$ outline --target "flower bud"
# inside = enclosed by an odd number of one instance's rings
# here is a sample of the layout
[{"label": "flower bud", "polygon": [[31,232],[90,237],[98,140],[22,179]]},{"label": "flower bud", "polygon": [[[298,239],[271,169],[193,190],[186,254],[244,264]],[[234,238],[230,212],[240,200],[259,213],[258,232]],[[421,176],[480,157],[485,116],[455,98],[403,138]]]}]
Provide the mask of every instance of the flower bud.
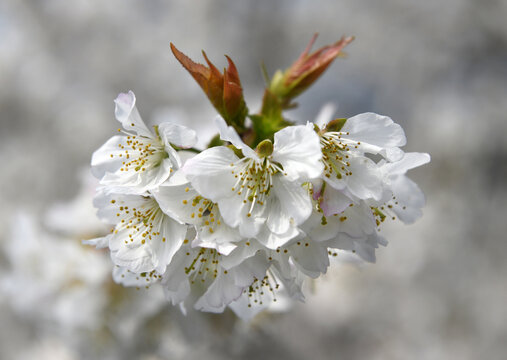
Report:
[{"label": "flower bud", "polygon": [[228,66],[222,73],[211,63],[204,51],[203,54],[208,67],[194,62],[191,59],[181,52],[171,43],[171,49],[175,57],[192,76],[203,90],[214,107],[225,120],[237,130],[243,130],[244,126],[244,121],[248,112],[243,96],[242,89],[237,68],[231,59],[227,55]]},{"label": "flower bud", "polygon": [[307,47],[296,61],[284,72],[279,71],[274,75],[270,85],[270,91],[282,98],[289,99],[294,98],[300,94],[310,86],[327,68],[331,64],[333,60],[341,54],[341,50],[355,38],[351,37],[342,37],[339,41],[332,45],[325,46],[310,54],[310,50],[317,37],[316,33]]}]

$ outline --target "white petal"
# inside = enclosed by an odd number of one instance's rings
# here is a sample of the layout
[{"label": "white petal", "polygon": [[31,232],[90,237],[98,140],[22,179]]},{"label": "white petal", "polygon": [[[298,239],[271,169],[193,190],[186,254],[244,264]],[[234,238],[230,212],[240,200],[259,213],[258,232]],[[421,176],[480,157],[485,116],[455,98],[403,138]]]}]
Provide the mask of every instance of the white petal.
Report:
[{"label": "white petal", "polygon": [[[182,151],[178,151],[177,153],[180,159],[181,163],[182,164],[186,163],[186,161],[194,157],[195,157],[196,153],[192,151],[186,150],[180,150]],[[180,166],[181,168],[181,165]]]},{"label": "white petal", "polygon": [[[182,223],[195,224],[201,220],[196,215],[195,207],[191,205],[194,198],[199,195],[196,190],[188,183],[174,184],[170,181],[161,185],[157,188],[151,191],[151,193],[158,203],[164,213]],[[194,217],[191,216],[193,212]],[[180,173],[179,171],[175,173]]]},{"label": "white petal", "polygon": [[261,230],[257,236],[257,240],[262,244],[269,249],[273,249],[274,250],[284,245],[299,235],[300,233],[299,229],[295,226],[290,226],[285,233],[275,233],[269,230],[268,226],[264,226]]},{"label": "white petal", "polygon": [[290,246],[289,249],[292,258],[301,271],[312,278],[316,278],[322,274],[326,273],[329,263],[329,259],[327,247],[308,239],[303,239],[300,243],[300,245],[296,244]]},{"label": "white petal", "polygon": [[244,156],[254,159],[259,159],[255,151],[245,144],[241,139],[237,133],[232,126],[228,126],[223,118],[218,115],[215,120],[216,125],[219,129],[220,137],[222,140],[227,141],[234,145],[237,148],[242,150]]},{"label": "white petal", "polygon": [[245,204],[242,197],[233,195],[232,197],[222,199],[218,201],[220,213],[223,218],[225,223],[231,227],[239,227],[240,235],[245,238],[251,238],[256,236],[259,232],[266,219],[266,204],[263,206],[256,206],[250,216],[248,216],[250,209],[250,203]]},{"label": "white petal", "polygon": [[230,273],[234,279],[234,284],[243,287],[250,286],[255,279],[263,279],[269,266],[269,264],[267,260],[263,254],[258,253],[254,256],[248,258],[239,265],[233,268],[231,268]]},{"label": "white petal", "polygon": [[238,227],[240,223],[246,216],[247,210],[243,201],[237,197],[232,197],[228,198],[224,198],[218,201],[218,205],[220,213],[224,220],[227,225],[234,228]]},{"label": "white petal", "polygon": [[179,152],[174,149],[170,144],[166,143],[165,144],[164,148],[169,157],[169,158],[175,169],[179,169],[182,165],[182,162],[179,155]]},{"label": "white petal", "polygon": [[258,314],[270,306],[273,299],[273,294],[269,291],[265,292],[262,301],[263,305],[255,303],[253,307],[249,300],[249,293],[244,293],[236,300],[229,304],[229,306],[234,313],[241,319],[247,322],[254,318]]},{"label": "white petal", "polygon": [[247,259],[239,265],[226,271],[221,271],[217,278],[202,297],[196,303],[195,308],[202,310],[215,312],[237,299],[243,293],[243,289],[251,284],[255,278],[259,279],[263,279],[269,265],[263,256],[258,255]]},{"label": "white petal", "polygon": [[[263,246],[259,242],[254,239],[250,239],[242,242],[228,255],[221,258],[220,262],[220,266],[227,270],[237,266],[247,259],[255,255],[257,251],[263,249]],[[250,245],[246,245],[247,242]]]},{"label": "white petal", "polygon": [[178,223],[174,220],[166,216],[163,216],[162,223],[159,229],[160,235],[156,236],[146,242],[152,248],[154,268],[158,273],[164,273],[168,264],[170,263],[174,255],[180,248],[184,241],[187,230],[187,226]]},{"label": "white petal", "polygon": [[372,198],[378,200],[382,197],[383,189],[381,179],[382,179],[382,175],[377,165],[370,159],[366,157],[351,157],[349,160],[350,165],[347,169],[353,174],[346,176],[342,175],[341,179],[332,176],[329,178],[323,178],[326,182],[337,190],[341,190],[347,188],[351,194],[360,199],[367,199]]},{"label": "white petal", "polygon": [[379,237],[375,231],[374,233],[369,235],[364,242],[356,242],[356,254],[364,260],[368,262],[375,263],[376,261],[375,249],[378,248],[379,241]]},{"label": "white petal", "polygon": [[225,242],[207,241],[207,239],[202,239],[201,237],[197,237],[192,243],[193,248],[194,247],[199,247],[218,250],[216,251],[219,253],[228,256],[233,250],[237,248],[237,245],[234,244],[229,242]]},{"label": "white petal", "polygon": [[218,211],[214,211],[215,215],[213,223],[209,217],[207,217],[209,225],[202,224],[197,227],[198,235],[196,239],[193,243],[193,246],[198,246],[215,249],[222,254],[227,255],[237,247],[233,244],[242,240],[238,230],[230,227],[224,222]]},{"label": "white petal", "polygon": [[404,174],[409,170],[420,166],[430,162],[430,154],[424,153],[410,152],[412,153],[405,153],[402,159],[398,161],[390,163],[383,163],[382,168],[385,173],[389,175]]},{"label": "white petal", "polygon": [[151,274],[145,273],[137,274],[132,272],[125,267],[115,266],[113,269],[113,280],[117,283],[129,287],[144,287],[149,286],[159,281],[158,277],[153,277],[149,275]]},{"label": "white petal", "polygon": [[239,160],[232,150],[226,147],[213,147],[202,152],[186,162],[182,170],[197,191],[203,196],[215,202],[224,197],[231,196],[232,188],[235,184],[236,180],[231,172],[234,168],[230,166]]},{"label": "white petal", "polygon": [[[211,297],[213,296],[209,295],[206,297],[202,296],[194,305],[195,309],[200,311],[212,313],[222,313],[225,309],[227,304],[223,304],[217,307],[216,307],[212,304],[217,301],[216,297]],[[232,289],[239,290],[239,288],[235,287]],[[212,300],[209,303],[208,300]],[[225,293],[225,290],[221,290],[224,291]]]},{"label": "white petal", "polygon": [[327,223],[323,226],[321,222],[322,216],[318,216],[320,214],[317,214],[319,222],[318,224],[309,231],[307,231],[308,236],[313,240],[317,242],[323,242],[335,238],[338,234],[341,228],[340,223],[335,221],[331,221],[334,217],[327,218]]},{"label": "white petal", "polygon": [[343,212],[346,209],[354,202],[341,191],[337,190],[330,186],[327,186],[324,191],[322,195],[322,201],[320,202],[320,206],[325,216],[329,216]]},{"label": "white petal", "polygon": [[122,231],[115,236],[111,237],[109,244],[112,259],[114,264],[128,269],[135,273],[148,272],[154,270],[153,259],[153,254],[150,247],[146,245],[142,245],[138,242],[129,244],[124,243],[125,239],[128,239],[128,234]]},{"label": "white petal", "polygon": [[391,148],[387,148],[383,151],[380,152],[384,157],[390,161],[397,161],[403,158],[405,154],[403,150],[397,147],[393,147]]},{"label": "white petal", "polygon": [[200,299],[195,303],[194,307],[198,310],[210,312],[222,312],[225,306],[239,297],[243,291],[243,287],[235,285],[233,276],[229,274],[224,274],[222,271]]},{"label": "white petal", "polygon": [[407,143],[404,132],[400,125],[393,122],[389,117],[380,115],[373,113],[363,113],[348,119],[341,130],[341,132],[347,132],[351,133],[345,137],[348,139],[361,142],[362,150],[375,154],[380,153],[387,158],[387,155],[396,156],[400,154],[393,153],[387,154],[385,149],[403,146]]},{"label": "white petal", "polygon": [[157,187],[169,178],[173,165],[170,159],[166,157],[159,166],[150,168],[143,172],[139,171],[133,171],[110,173],[106,173],[100,182],[100,184],[105,186],[105,191],[109,193],[142,194]]},{"label": "white petal", "polygon": [[127,206],[139,207],[143,205],[145,201],[142,197],[134,195],[116,194],[106,194],[102,192],[98,192],[96,196],[94,197],[93,202],[94,207],[98,209],[97,216],[103,221],[109,224],[117,224],[120,220],[118,216],[118,208],[127,204]]},{"label": "white petal", "polygon": [[392,209],[401,221],[407,224],[415,222],[418,218],[422,216],[422,212],[421,208],[425,205],[425,198],[423,193],[420,189],[417,184],[405,176],[397,176],[395,180],[392,183],[393,194],[396,199],[387,203],[392,206]]},{"label": "white petal", "polygon": [[123,136],[113,136],[97,150],[93,153],[91,163],[91,172],[96,178],[101,179],[107,171],[113,173],[120,169],[124,160],[123,158],[118,155],[122,154],[123,156],[124,150],[118,145],[125,145],[126,138]]},{"label": "white petal", "polygon": [[175,171],[167,181],[164,185],[169,185],[173,186],[180,185],[188,184],[189,182],[185,175],[181,169],[180,169],[176,171]]},{"label": "white petal", "polygon": [[355,241],[363,241],[359,238],[354,238],[346,234],[342,233],[339,234],[339,235],[328,241],[326,241],[327,246],[330,248],[350,251],[355,250]]},{"label": "white petal", "polygon": [[324,217],[321,213],[314,211],[311,216],[302,226],[303,231],[308,235],[308,237],[315,241],[320,242],[326,241],[336,237],[341,227],[341,223],[337,221],[335,216]]},{"label": "white petal", "polygon": [[374,263],[376,260],[375,253],[375,249],[378,248],[378,245],[385,245],[386,243],[384,239],[378,235],[376,231],[371,234],[358,238],[351,237],[344,233],[342,233],[335,239],[331,240],[326,244],[331,248],[335,248],[345,250],[352,250],[365,261]]},{"label": "white petal", "polygon": [[197,136],[195,131],[191,129],[184,126],[170,123],[161,123],[158,128],[160,136],[164,143],[165,144],[173,144],[181,148],[191,148],[196,144],[197,140]]},{"label": "white petal", "polygon": [[376,223],[370,208],[364,201],[358,204],[354,204],[341,214],[345,219],[339,215],[330,219],[330,221],[340,222],[341,226],[340,231],[354,237],[364,236],[366,234],[370,234],[375,233]]},{"label": "white petal", "polygon": [[304,229],[311,239],[320,242],[326,241],[336,237],[341,233],[345,233],[353,237],[363,237],[374,232],[376,225],[371,209],[365,201],[348,207],[342,213],[335,215],[326,217],[324,222],[321,221],[322,217],[319,213],[314,213],[308,222],[303,225]]},{"label": "white petal", "polygon": [[282,234],[288,231],[291,224],[291,218],[287,212],[282,210],[280,201],[276,198],[271,198],[268,205],[269,212],[266,224],[270,231],[277,234]]},{"label": "white petal", "polygon": [[273,161],[279,162],[283,167],[284,171],[291,180],[299,179],[303,182],[320,176],[323,170],[323,165],[321,162],[322,155],[319,137],[315,132],[312,124],[309,123],[305,126],[289,126],[275,133],[274,138],[274,147],[272,157]]},{"label": "white petal", "polygon": [[124,129],[127,130],[131,130],[135,132],[139,135],[144,136],[150,138],[154,138],[154,134],[149,130],[141,118],[137,109],[135,105],[136,101],[135,95],[131,90],[127,93],[123,93],[119,94],[115,101],[115,115],[117,120],[121,122]]},{"label": "white petal", "polygon": [[[275,176],[273,179],[273,186],[272,190],[279,199],[282,211],[292,217],[297,225],[303,223],[310,215],[312,211],[312,205],[310,196],[305,188],[298,184],[288,181],[282,176]],[[285,217],[280,217],[279,221],[284,221]]]},{"label": "white petal", "polygon": [[111,236],[112,235],[108,235],[103,237],[86,240],[82,240],[82,243],[86,245],[90,245],[94,246],[98,249],[107,248],[109,245],[109,240]]},{"label": "white petal", "polygon": [[246,218],[242,221],[240,222],[239,227],[240,235],[245,238],[251,238],[256,236],[259,232],[265,222],[265,219],[259,217],[253,216],[248,218]]},{"label": "white petal", "polygon": [[311,215],[306,221],[302,223],[299,227],[304,234],[308,234],[316,227],[321,223],[322,216],[323,214],[315,209],[314,208]]},{"label": "white petal", "polygon": [[270,260],[272,265],[270,268],[270,271],[276,269],[276,271],[272,271],[276,276],[276,278],[282,278],[289,279],[293,277],[295,267],[292,262],[290,258],[290,253],[289,255],[287,250],[287,252],[281,251],[281,249],[277,249],[278,251],[273,250],[265,251],[265,256]]},{"label": "white petal", "polygon": [[305,297],[302,291],[303,280],[307,277],[305,275],[294,267],[291,269],[291,273],[287,276],[282,276],[282,274],[276,270],[280,269],[275,266],[274,265],[271,269],[274,274],[276,275],[277,279],[281,282],[283,287],[289,296],[293,299],[304,302]]},{"label": "white petal", "polygon": [[[228,255],[238,246],[233,243],[241,239],[241,238],[235,229],[229,228],[232,231],[226,232],[227,231],[215,232],[212,234],[203,227],[198,229],[198,236],[191,245],[198,246],[208,248],[216,249],[220,253],[224,255]],[[223,234],[224,236],[219,237],[214,234]],[[222,229],[226,226],[221,226]],[[213,237],[209,235],[214,235]]]},{"label": "white petal", "polygon": [[173,258],[173,260],[167,268],[166,272],[163,276],[162,283],[166,297],[173,305],[178,304],[185,300],[190,293],[190,286],[187,275],[184,270],[187,265],[188,257],[186,254],[186,249],[181,249]]}]

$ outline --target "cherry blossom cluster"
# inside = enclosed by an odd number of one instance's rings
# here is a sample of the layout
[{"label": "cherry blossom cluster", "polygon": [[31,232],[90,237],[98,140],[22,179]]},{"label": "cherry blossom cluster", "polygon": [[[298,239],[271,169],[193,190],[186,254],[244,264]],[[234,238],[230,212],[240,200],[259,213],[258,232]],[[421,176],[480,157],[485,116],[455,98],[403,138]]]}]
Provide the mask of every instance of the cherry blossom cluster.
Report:
[{"label": "cherry blossom cluster", "polygon": [[408,170],[429,162],[429,155],[424,153],[405,153],[401,148],[406,142],[403,129],[388,117],[366,112],[347,119],[317,119],[302,125],[293,124],[280,114],[294,105],[293,100],[313,82],[352,39],[344,38],[339,42],[309,54],[311,44],[294,64],[285,72],[276,72],[265,93],[262,109],[258,114],[248,114],[237,72],[232,60],[222,76],[205,55],[208,67],[193,62],[172,45],[173,53],[204,90],[219,114],[215,120],[218,134],[204,151],[195,149],[197,134],[193,129],[166,122],[149,129],[140,117],[133,92],[120,94],[115,101],[115,115],[121,126],[119,134],[111,138],[92,155],[92,173],[101,183],[94,201],[99,217],[113,226],[110,235],[86,242],[101,248],[109,248],[114,265],[113,278],[117,283],[142,288],[156,285],[163,287],[166,297],[172,304],[210,312],[221,312],[228,307],[243,318],[249,318],[283,298],[304,300],[303,285],[306,279],[315,279],[326,272],[332,258],[341,252],[349,252],[368,262],[375,262],[375,249],[388,243],[377,232],[385,219],[397,219],[410,224],[420,216],[425,197],[418,186],[405,175]]}]

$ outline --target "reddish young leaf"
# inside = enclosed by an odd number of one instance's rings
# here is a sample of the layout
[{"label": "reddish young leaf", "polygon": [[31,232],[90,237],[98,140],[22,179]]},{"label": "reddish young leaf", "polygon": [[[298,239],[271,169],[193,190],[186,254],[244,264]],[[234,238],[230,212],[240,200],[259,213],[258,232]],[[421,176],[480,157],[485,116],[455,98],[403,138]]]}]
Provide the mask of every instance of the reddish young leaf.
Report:
[{"label": "reddish young leaf", "polygon": [[232,60],[227,55],[228,66],[222,74],[211,62],[203,50],[203,56],[208,66],[196,63],[180,51],[171,43],[171,49],[175,57],[192,76],[197,82],[203,90],[215,108],[226,121],[237,128],[242,128],[247,111],[244,101],[238,71]]},{"label": "reddish young leaf", "polygon": [[353,41],[354,37],[342,37],[339,41],[332,45],[325,46],[312,53],[310,51],[318,35],[315,34],[304,51],[294,63],[284,72],[282,77],[279,77],[275,83],[271,85],[272,91],[284,98],[294,98],[305,90],[325,71],[335,58],[339,56],[343,48]]}]

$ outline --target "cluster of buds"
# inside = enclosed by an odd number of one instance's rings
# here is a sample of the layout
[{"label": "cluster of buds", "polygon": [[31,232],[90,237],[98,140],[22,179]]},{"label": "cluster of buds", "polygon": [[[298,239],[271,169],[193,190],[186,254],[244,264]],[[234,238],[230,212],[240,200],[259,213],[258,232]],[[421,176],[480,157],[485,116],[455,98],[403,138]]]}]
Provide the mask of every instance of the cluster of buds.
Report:
[{"label": "cluster of buds", "polygon": [[387,243],[377,232],[386,219],[397,219],[410,224],[421,215],[424,197],[417,185],[405,176],[407,170],[429,162],[429,154],[402,152],[406,141],[402,128],[388,117],[368,112],[346,119],[320,119],[301,125],[294,124],[283,117],[283,110],[294,106],[293,99],[310,86],[326,69],[353,38],[343,38],[334,44],[310,53],[314,37],[306,50],[286,71],[276,72],[265,91],[261,111],[250,115],[244,100],[238,71],[228,56],[228,67],[221,73],[204,54],[207,66],[195,63],[171,44],[172,53],[198,83],[218,112],[215,122],[219,133],[204,151],[193,148],[197,140],[196,131],[180,125],[163,123],[150,130],[143,122],[137,110],[133,92],[120,94],[116,100],[115,116],[122,126],[119,135],[113,137],[92,155],[92,171],[102,184],[94,201],[99,217],[113,226],[110,235],[86,242],[101,248],[109,248],[115,267],[113,279],[126,286],[147,287],[157,284],[163,287],[167,298],[173,304],[211,312],[222,312],[227,306],[243,318],[250,318],[282,297],[304,300],[303,285],[305,279],[318,277],[326,272],[332,258],[341,252],[349,252],[365,261],[374,262],[376,248]]}]

